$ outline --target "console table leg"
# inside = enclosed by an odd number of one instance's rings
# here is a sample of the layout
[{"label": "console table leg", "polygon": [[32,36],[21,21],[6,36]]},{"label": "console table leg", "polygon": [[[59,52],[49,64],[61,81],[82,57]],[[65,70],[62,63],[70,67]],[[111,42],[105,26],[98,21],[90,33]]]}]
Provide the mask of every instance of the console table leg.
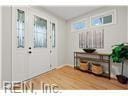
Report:
[{"label": "console table leg", "polygon": [[110,67],[111,69],[110,64],[110,55],[109,58],[109,64],[108,62],[109,66],[108,70],[109,72],[109,79],[111,79],[111,71]]}]

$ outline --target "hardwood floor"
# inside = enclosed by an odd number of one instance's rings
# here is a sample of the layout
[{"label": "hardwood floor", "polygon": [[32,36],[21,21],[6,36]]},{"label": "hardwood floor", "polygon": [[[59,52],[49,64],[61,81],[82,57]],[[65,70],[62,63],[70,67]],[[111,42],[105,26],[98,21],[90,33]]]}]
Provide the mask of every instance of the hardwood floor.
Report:
[{"label": "hardwood floor", "polygon": [[30,80],[33,84],[34,85],[34,89],[40,89],[41,85],[41,81],[42,82],[46,84],[55,84],[60,88],[58,89],[69,90],[83,90],[81,89],[86,90],[119,90],[117,89],[123,90],[127,90],[128,88],[128,84],[126,85],[120,84],[118,81],[114,80],[110,80],[106,78],[100,77],[95,76],[91,74],[82,72],[73,68],[69,66],[64,66],[64,67],[50,71],[46,73],[39,75],[41,76],[36,77],[31,80]]}]

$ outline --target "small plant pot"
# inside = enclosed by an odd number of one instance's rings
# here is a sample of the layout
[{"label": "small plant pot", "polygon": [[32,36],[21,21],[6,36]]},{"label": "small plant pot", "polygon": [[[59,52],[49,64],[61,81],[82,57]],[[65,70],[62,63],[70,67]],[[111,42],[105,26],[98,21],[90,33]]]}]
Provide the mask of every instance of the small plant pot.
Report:
[{"label": "small plant pot", "polygon": [[117,78],[119,82],[123,84],[127,84],[128,80],[128,78],[122,75],[116,75]]}]

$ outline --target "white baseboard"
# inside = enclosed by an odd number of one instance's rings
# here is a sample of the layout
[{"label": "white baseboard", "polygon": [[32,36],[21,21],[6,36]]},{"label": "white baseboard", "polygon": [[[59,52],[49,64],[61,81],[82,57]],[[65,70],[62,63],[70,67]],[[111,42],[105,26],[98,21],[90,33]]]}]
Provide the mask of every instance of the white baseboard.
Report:
[{"label": "white baseboard", "polygon": [[111,78],[116,79],[117,79],[116,76],[117,75],[111,74]]},{"label": "white baseboard", "polygon": [[60,65],[56,67],[56,69],[61,68],[65,66],[69,66],[73,67],[73,64],[62,64],[64,65]]}]

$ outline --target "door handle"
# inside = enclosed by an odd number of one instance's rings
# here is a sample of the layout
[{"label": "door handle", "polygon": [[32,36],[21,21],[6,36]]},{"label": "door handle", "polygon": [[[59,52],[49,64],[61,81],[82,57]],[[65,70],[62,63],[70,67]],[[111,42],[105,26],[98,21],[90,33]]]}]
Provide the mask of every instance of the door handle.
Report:
[{"label": "door handle", "polygon": [[31,47],[28,48],[31,49]]},{"label": "door handle", "polygon": [[30,51],[27,53],[31,54],[33,52]]}]

